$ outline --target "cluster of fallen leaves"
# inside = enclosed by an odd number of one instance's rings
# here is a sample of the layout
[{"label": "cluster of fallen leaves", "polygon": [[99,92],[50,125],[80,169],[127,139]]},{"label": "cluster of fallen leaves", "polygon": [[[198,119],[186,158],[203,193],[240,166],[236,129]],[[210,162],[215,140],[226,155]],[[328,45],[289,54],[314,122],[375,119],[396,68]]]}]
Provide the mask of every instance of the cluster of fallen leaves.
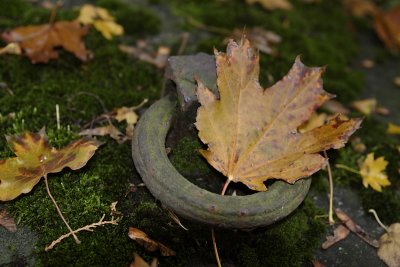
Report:
[{"label": "cluster of fallen leaves", "polygon": [[374,27],[375,31],[379,37],[390,51],[400,51],[400,40],[399,36],[400,32],[400,5],[395,6],[386,12],[382,10],[371,1],[367,0],[345,0],[344,2],[347,9],[355,16],[360,17],[369,16],[373,17],[374,23]]},{"label": "cluster of fallen leaves", "polygon": [[382,224],[376,214],[374,210],[370,210],[371,213],[372,211],[375,215],[379,224],[384,228],[386,232],[377,240],[373,238],[367,233],[347,214],[343,211],[339,209],[336,209],[336,214],[338,218],[341,222],[334,230],[332,235],[326,237],[326,241],[322,245],[322,249],[327,249],[334,245],[340,241],[346,239],[348,235],[352,232],[365,242],[375,248],[377,248],[377,253],[380,259],[381,259],[390,267],[400,267],[400,223],[395,223],[387,227]]},{"label": "cluster of fallen leaves", "polygon": [[47,63],[49,60],[58,58],[59,54],[56,48],[62,47],[65,50],[73,54],[82,61],[87,61],[90,57],[90,53],[86,48],[82,39],[87,33],[91,24],[103,34],[104,38],[111,39],[113,35],[123,35],[123,27],[115,23],[114,18],[110,15],[106,9],[101,8],[90,5],[85,5],[81,8],[79,17],[75,20],[71,21],[54,21],[57,7],[53,10],[52,15],[48,24],[38,25],[34,25],[18,27],[2,34],[2,39],[9,44],[0,50],[0,55],[5,53],[18,54],[23,54],[30,58],[32,63]]}]

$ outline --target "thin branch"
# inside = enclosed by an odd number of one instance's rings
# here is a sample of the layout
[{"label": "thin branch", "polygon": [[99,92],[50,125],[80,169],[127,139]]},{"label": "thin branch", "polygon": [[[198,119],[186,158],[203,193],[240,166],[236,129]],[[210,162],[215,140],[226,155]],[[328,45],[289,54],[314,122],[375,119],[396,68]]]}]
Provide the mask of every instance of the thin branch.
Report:
[{"label": "thin branch", "polygon": [[333,216],[333,181],[332,172],[328,156],[326,151],[324,149],[323,153],[328,162],[327,168],[328,172],[329,186],[330,191],[329,192],[329,209],[328,216],[329,224],[332,225],[336,222],[334,221]]},{"label": "thin branch", "polygon": [[103,221],[105,214],[103,214],[103,215],[99,221],[99,222],[84,226],[80,228],[68,233],[61,236],[57,239],[55,240],[49,245],[45,247],[45,251],[51,250],[55,245],[59,243],[64,239],[81,231],[88,231],[92,232],[94,227],[95,228],[101,226],[103,226],[107,224],[111,224],[116,225],[118,224],[118,219],[114,219],[114,217],[112,217],[111,221]]},{"label": "thin branch", "polygon": [[74,232],[66,220],[61,211],[56,201],[52,195],[49,188],[47,179],[47,175],[48,174],[44,175],[44,179],[46,187],[47,192],[50,198],[55,206],[57,211],[61,218],[62,219],[69,230],[70,232],[70,234],[72,234],[74,238],[76,243],[78,244],[82,243],[81,242],[75,234]]}]

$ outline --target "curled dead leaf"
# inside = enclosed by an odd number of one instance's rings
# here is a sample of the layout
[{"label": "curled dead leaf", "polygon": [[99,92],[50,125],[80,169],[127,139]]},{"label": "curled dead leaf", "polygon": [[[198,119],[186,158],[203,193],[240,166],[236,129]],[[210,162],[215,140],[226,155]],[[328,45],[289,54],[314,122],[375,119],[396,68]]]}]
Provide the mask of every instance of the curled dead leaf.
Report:
[{"label": "curled dead leaf", "polygon": [[128,137],[118,130],[114,125],[110,124],[108,125],[90,129],[86,129],[80,132],[79,131],[79,135],[84,136],[106,136],[108,135],[115,140],[119,144],[121,144],[128,140]]},{"label": "curled dead leaf", "polygon": [[119,49],[123,52],[141,60],[151,64],[155,66],[160,69],[164,68],[166,66],[170,52],[170,48],[166,46],[159,46],[157,52],[154,52],[149,49],[145,41],[138,41],[137,45],[135,46],[119,45]]},{"label": "curled dead leaf", "polygon": [[129,227],[128,237],[129,235],[129,237],[145,247],[145,249],[151,252],[158,250],[160,250],[161,255],[164,256],[173,256],[177,254],[172,250],[164,245],[149,238],[148,235],[139,229],[133,227]]}]

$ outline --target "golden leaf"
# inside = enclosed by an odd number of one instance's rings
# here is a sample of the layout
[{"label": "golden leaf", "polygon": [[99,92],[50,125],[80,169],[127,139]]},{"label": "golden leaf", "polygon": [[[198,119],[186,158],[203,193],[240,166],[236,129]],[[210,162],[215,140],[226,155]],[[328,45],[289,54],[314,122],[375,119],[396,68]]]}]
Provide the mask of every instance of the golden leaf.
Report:
[{"label": "golden leaf", "polygon": [[149,238],[147,234],[139,229],[133,227],[129,227],[128,237],[129,235],[129,237],[145,247],[145,249],[151,252],[158,250],[160,250],[162,256],[172,256],[176,254],[173,250],[160,243],[153,240]]},{"label": "golden leaf", "polygon": [[400,134],[400,126],[392,123],[389,123],[388,126],[387,133],[390,134]]},{"label": "golden leaf", "polygon": [[375,160],[374,157],[374,153],[369,153],[364,161],[361,166],[360,170],[360,174],[363,179],[363,184],[366,188],[370,185],[375,191],[381,192],[383,187],[388,186],[391,184],[386,174],[383,172],[386,168],[388,164],[384,157],[380,157]]},{"label": "golden leaf", "polygon": [[197,96],[202,106],[198,108],[196,125],[201,140],[208,145],[208,150],[200,152],[213,167],[228,177],[229,181],[242,182],[253,190],[266,191],[264,181],[271,178],[280,179],[293,183],[299,179],[310,175],[322,168],[327,160],[318,153],[324,150],[343,147],[349,136],[359,127],[361,120],[357,119],[345,120],[339,115],[332,119],[325,125],[302,134],[297,132],[297,128],[308,119],[315,110],[332,96],[323,90],[321,76],[324,68],[310,68],[303,65],[298,57],[288,75],[271,87],[265,90],[260,86],[258,79],[259,71],[259,54],[253,54],[248,40],[244,39],[239,45],[232,40],[228,45],[227,54],[216,52],[217,78],[220,100],[198,80]]},{"label": "golden leaf", "polygon": [[369,99],[367,99],[355,101],[351,104],[352,107],[358,111],[366,115],[369,115],[376,110],[377,103],[376,99],[372,98]]},{"label": "golden leaf", "polygon": [[292,6],[290,2],[286,0],[246,0],[246,3],[249,4],[259,3],[262,7],[268,10],[281,9],[285,10],[289,10],[292,9]]},{"label": "golden leaf", "polygon": [[124,31],[123,27],[115,22],[115,18],[109,14],[107,10],[103,8],[94,6],[92,5],[86,4],[81,7],[79,17],[76,19],[80,22],[85,25],[93,25],[106,39],[111,40],[114,34],[116,36],[123,35]]},{"label": "golden leaf", "polygon": [[0,160],[0,201],[8,201],[17,197],[21,194],[30,192],[33,187],[39,182],[41,178],[49,173],[55,173],[60,172],[63,168],[68,167],[73,170],[82,168],[93,155],[95,151],[101,144],[99,141],[90,139],[80,139],[73,142],[62,149],[58,150],[50,146],[44,128],[37,133],[31,133],[27,132],[21,135],[7,136],[7,142],[17,157]]},{"label": "golden leaf", "polygon": [[400,267],[400,223],[394,223],[388,227],[387,232],[380,237],[379,242],[378,256],[390,267]]}]

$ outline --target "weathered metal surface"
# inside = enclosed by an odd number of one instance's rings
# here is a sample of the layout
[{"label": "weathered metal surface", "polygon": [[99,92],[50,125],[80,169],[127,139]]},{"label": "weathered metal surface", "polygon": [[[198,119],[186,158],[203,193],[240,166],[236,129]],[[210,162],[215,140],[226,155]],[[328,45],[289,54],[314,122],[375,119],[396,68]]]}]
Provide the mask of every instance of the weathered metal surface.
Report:
[{"label": "weathered metal surface", "polygon": [[292,185],[279,181],[274,183],[267,192],[261,192],[245,196],[221,196],[198,187],[179,174],[168,159],[165,149],[165,143],[166,137],[177,109],[177,102],[169,97],[164,97],[149,108],[140,120],[135,130],[132,146],[133,158],[136,167],[147,187],[154,196],[179,215],[191,220],[207,224],[231,228],[252,228],[269,225],[285,217],[298,207],[308,192],[311,181],[310,179],[303,179]]}]

